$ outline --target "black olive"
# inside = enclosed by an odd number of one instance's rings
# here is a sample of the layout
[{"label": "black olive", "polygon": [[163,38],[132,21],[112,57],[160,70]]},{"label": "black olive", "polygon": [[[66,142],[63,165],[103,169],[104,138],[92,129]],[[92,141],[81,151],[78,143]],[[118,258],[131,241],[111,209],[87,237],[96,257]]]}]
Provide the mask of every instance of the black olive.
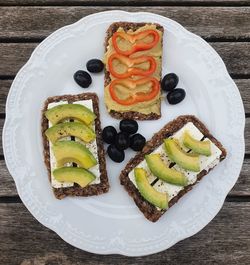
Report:
[{"label": "black olive", "polygon": [[74,75],[74,79],[77,84],[82,87],[85,88],[89,87],[92,82],[92,79],[88,72],[82,70],[78,70]]},{"label": "black olive", "polygon": [[125,132],[119,132],[116,136],[115,141],[115,145],[118,149],[123,150],[127,149],[128,148],[130,144],[130,140],[129,135]]},{"label": "black olive", "polygon": [[112,144],[108,146],[107,152],[110,158],[114,161],[119,163],[123,161],[125,157],[125,154],[123,150],[121,150],[117,149],[115,145]]},{"label": "black olive", "polygon": [[185,98],[186,94],[185,90],[181,88],[176,88],[176,89],[168,93],[167,98],[167,99],[169,103],[170,104],[175,105],[173,104],[178,104],[180,102]]},{"label": "black olive", "polygon": [[170,73],[165,75],[161,82],[161,86],[162,90],[166,91],[170,91],[174,89],[177,85],[179,81],[179,80],[178,76],[174,73]]},{"label": "black olive", "polygon": [[98,59],[92,59],[88,61],[86,65],[88,71],[92,73],[98,73],[102,71],[104,67],[104,65],[102,61]]},{"label": "black olive", "polygon": [[125,120],[121,120],[120,123],[119,127],[121,131],[126,132],[130,134],[133,134],[137,132],[138,128],[138,124],[135,120],[123,119]]},{"label": "black olive", "polygon": [[146,141],[145,137],[144,137],[140,134],[138,133],[130,137],[130,147],[135,151],[140,151],[142,150],[144,146]]},{"label": "black olive", "polygon": [[110,144],[115,142],[115,140],[117,133],[116,129],[112,126],[108,126],[104,128],[102,132],[102,138],[106,143]]}]

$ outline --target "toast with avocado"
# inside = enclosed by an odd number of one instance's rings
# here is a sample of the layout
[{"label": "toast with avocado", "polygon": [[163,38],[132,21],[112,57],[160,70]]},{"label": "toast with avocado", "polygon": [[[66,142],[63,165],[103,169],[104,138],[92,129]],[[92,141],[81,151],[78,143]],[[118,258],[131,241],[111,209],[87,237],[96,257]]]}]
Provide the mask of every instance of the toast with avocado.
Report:
[{"label": "toast with avocado", "polygon": [[147,142],[142,151],[130,160],[120,175],[120,181],[128,193],[133,199],[137,206],[148,220],[155,222],[171,207],[182,197],[188,192],[211,170],[226,157],[226,151],[220,142],[213,137],[203,123],[194,116],[188,115],[180,116],[167,124]]},{"label": "toast with avocado", "polygon": [[161,93],[160,84],[162,68],[162,48],[164,28],[160,24],[150,23],[114,22],[106,31],[104,60],[105,66],[104,99],[106,107],[110,115],[115,118],[120,119],[149,120],[155,120],[161,118]]},{"label": "toast with avocado", "polygon": [[84,93],[76,95],[67,95],[51,97],[46,100],[42,112],[42,134],[44,149],[44,159],[47,169],[49,177],[54,194],[57,199],[62,199],[67,196],[88,196],[97,195],[108,192],[109,188],[108,178],[106,169],[105,154],[101,137],[101,126],[97,94],[91,93]]}]

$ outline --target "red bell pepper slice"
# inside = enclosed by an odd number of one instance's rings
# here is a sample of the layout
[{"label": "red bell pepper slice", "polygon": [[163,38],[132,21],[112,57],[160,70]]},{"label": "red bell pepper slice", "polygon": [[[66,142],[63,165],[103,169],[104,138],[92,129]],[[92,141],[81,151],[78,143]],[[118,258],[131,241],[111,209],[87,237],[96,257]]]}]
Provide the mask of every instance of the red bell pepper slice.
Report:
[{"label": "red bell pepper slice", "polygon": [[[148,50],[154,47],[159,41],[160,37],[157,31],[155,30],[146,30],[135,34],[131,34],[124,32],[115,32],[112,37],[112,42],[113,46],[117,53],[122,54],[128,56],[138,51]],[[131,49],[125,51],[120,49],[118,46],[117,41],[118,38],[122,38],[129,41],[132,45]],[[151,42],[147,43],[143,42],[138,43],[135,41],[142,40],[149,35],[153,35],[153,39]]]},{"label": "red bell pepper slice", "polygon": [[[109,72],[115,77],[121,79],[127,78],[133,75],[142,76],[148,76],[155,72],[157,64],[154,58],[150,56],[142,56],[134,58],[130,58],[117,53],[114,53],[109,57],[108,62]],[[116,72],[113,66],[113,60],[116,60],[114,59],[118,60],[127,66],[127,71],[123,73],[120,73]],[[143,63],[145,62],[149,62],[150,65],[148,70],[144,70],[137,67],[132,67],[137,64]]]},{"label": "red bell pepper slice", "polygon": [[[115,101],[119,104],[124,105],[131,105],[136,103],[143,102],[151,100],[155,97],[156,97],[159,92],[160,88],[158,80],[152,77],[147,77],[140,79],[136,80],[128,79],[117,79],[112,81],[109,86],[109,91],[112,98]],[[116,91],[116,85],[121,85],[126,87],[130,89],[132,93],[125,99],[121,99],[117,96]],[[137,85],[142,85],[147,83],[149,82],[153,83],[152,84],[151,91],[147,92],[134,92],[133,94],[133,89],[135,89]]]}]

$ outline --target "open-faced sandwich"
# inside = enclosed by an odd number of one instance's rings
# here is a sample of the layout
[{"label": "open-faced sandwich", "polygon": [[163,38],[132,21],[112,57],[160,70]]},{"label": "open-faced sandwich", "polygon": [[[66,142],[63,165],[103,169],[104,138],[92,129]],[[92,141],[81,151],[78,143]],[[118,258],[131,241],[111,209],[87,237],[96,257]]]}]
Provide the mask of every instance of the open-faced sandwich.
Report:
[{"label": "open-faced sandwich", "polygon": [[226,157],[226,151],[221,144],[211,135],[206,127],[194,116],[186,115],[188,116],[181,116],[166,125],[147,142],[142,151],[129,161],[125,168],[121,173],[120,178],[121,183],[135,202],[146,218],[154,222],[156,221],[172,206],[199,181],[213,168]]},{"label": "open-faced sandwich", "polygon": [[110,25],[106,33],[105,46],[105,55],[104,59],[105,65],[105,96],[104,98],[106,107],[110,115],[115,118],[120,119],[153,120],[161,118],[161,93],[160,86],[162,63],[162,41],[164,29],[159,24],[149,23],[116,22]]},{"label": "open-faced sandwich", "polygon": [[44,148],[44,157],[46,166],[48,170],[49,178],[56,198],[61,199],[67,196],[85,196],[98,195],[107,192],[109,188],[108,178],[106,170],[105,155],[101,138],[101,127],[99,114],[98,99],[97,95],[93,93],[83,93],[85,94],[57,96],[48,98],[45,103],[42,115],[42,132]]}]

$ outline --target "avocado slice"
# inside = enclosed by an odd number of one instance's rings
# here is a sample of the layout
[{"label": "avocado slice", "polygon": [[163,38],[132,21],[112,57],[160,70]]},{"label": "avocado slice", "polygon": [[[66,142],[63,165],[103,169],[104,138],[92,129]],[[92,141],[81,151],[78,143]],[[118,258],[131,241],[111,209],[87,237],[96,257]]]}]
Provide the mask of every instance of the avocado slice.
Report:
[{"label": "avocado slice", "polygon": [[207,141],[200,141],[193,138],[188,131],[185,131],[183,137],[183,145],[188,148],[193,150],[194,152],[202,155],[209,156],[211,155],[211,148],[210,141],[206,140]]},{"label": "avocado slice", "polygon": [[95,139],[95,134],[93,130],[86,125],[82,123],[78,122],[67,122],[63,123],[60,123],[53,126],[49,128],[45,131],[45,134],[49,140],[53,143],[60,139],[68,136],[72,136],[76,137],[85,142],[89,142]]},{"label": "avocado slice", "polygon": [[83,168],[77,167],[64,167],[56,169],[53,171],[53,175],[57,181],[62,182],[72,182],[76,183],[82,187],[82,188],[87,186],[90,183],[96,178],[94,174],[93,174],[89,171]]},{"label": "avocado slice", "polygon": [[164,140],[165,146],[165,150],[169,158],[178,165],[180,166],[184,169],[196,172],[199,172],[200,170],[200,165],[199,156],[195,154],[189,154],[182,150],[178,143],[173,139],[169,138]]},{"label": "avocado slice", "polygon": [[66,119],[75,119],[88,125],[92,123],[95,120],[96,116],[91,110],[84,106],[79,104],[61,104],[63,105],[59,105],[47,110],[45,113],[45,115],[50,122],[54,125]]},{"label": "avocado slice", "polygon": [[176,170],[165,165],[161,158],[159,154],[151,154],[145,156],[145,159],[150,170],[155,176],[164,181],[169,183],[181,186],[186,186],[188,182],[188,180],[184,174]]},{"label": "avocado slice", "polygon": [[96,159],[95,158],[91,152],[82,144],[78,142],[72,141],[57,141],[52,147],[53,152],[56,159],[57,165],[58,168],[63,167],[65,163],[73,162],[82,167],[87,169],[92,167],[96,165],[97,163]]},{"label": "avocado slice", "polygon": [[135,180],[139,191],[143,198],[152,204],[160,208],[161,209],[167,209],[168,207],[168,194],[159,192],[152,187],[149,182],[147,178],[147,174],[145,170],[141,168],[135,168],[134,170]]}]

